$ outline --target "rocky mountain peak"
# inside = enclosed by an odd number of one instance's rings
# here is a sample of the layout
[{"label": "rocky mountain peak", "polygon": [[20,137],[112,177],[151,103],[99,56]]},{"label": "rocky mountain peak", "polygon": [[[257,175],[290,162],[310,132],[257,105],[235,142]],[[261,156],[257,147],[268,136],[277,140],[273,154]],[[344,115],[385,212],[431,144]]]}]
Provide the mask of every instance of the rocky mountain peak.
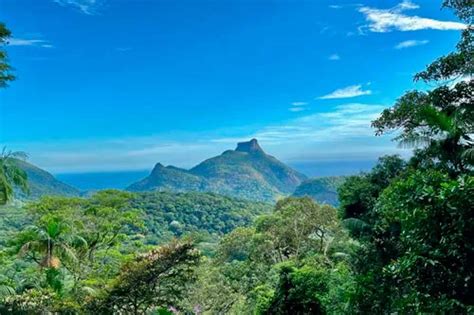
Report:
[{"label": "rocky mountain peak", "polygon": [[249,141],[245,142],[241,142],[237,144],[237,147],[235,151],[241,152],[252,153],[264,153],[264,152],[258,143],[257,139],[254,138]]}]

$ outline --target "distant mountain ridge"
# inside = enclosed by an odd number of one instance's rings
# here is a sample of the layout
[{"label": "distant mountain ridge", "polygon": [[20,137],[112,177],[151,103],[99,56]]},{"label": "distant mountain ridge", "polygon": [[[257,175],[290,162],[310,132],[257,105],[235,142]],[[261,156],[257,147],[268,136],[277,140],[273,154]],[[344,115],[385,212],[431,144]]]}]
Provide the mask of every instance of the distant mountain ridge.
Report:
[{"label": "distant mountain ridge", "polygon": [[21,199],[35,199],[46,195],[69,196],[78,196],[82,193],[78,189],[62,182],[57,179],[50,173],[34,165],[22,160],[17,159],[15,163],[18,167],[26,172],[28,177],[29,194],[25,194],[21,192],[17,191],[16,196]]},{"label": "distant mountain ridge", "polygon": [[220,155],[206,160],[189,170],[182,169],[172,166],[164,166],[160,163],[156,164],[151,174],[142,180],[130,185],[126,190],[135,191],[176,191],[180,192],[191,191],[207,191],[246,199],[266,201],[275,200],[279,197],[291,194],[307,177],[271,156],[265,153],[255,138],[247,142],[238,143],[235,150],[227,150]]},{"label": "distant mountain ridge", "polygon": [[[238,143],[235,150],[228,150],[217,156],[208,159],[188,170],[172,166],[167,166],[157,163],[149,175],[142,179],[128,186],[127,190],[136,192],[157,191],[180,192],[207,192],[249,200],[264,201],[274,201],[281,197],[292,195],[297,196],[308,196],[320,203],[325,203],[338,206],[337,189],[346,178],[342,176],[309,178],[286,165],[274,157],[265,153],[255,138],[247,142]],[[15,192],[17,198],[25,200],[30,199],[36,199],[46,195],[67,196],[84,196],[88,193],[61,181],[48,172],[23,160],[16,160],[16,164],[27,173],[30,193],[25,194],[17,190]]]},{"label": "distant mountain ridge", "polygon": [[317,202],[331,205],[337,207],[339,204],[337,189],[343,184],[346,179],[345,176],[329,176],[325,177],[318,177],[309,179],[305,181],[298,186],[292,196],[298,197],[302,197],[306,196],[310,197]]}]

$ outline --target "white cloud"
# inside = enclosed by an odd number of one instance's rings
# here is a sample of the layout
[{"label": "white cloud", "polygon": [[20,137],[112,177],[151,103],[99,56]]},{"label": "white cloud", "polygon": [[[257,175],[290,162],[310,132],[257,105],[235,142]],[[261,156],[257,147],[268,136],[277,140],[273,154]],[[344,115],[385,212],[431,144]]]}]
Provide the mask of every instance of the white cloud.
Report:
[{"label": "white cloud", "polygon": [[8,45],[11,46],[34,46],[46,48],[50,48],[55,47],[48,42],[49,41],[38,39],[26,39],[16,38],[12,38],[8,40]]},{"label": "white cloud", "polygon": [[416,9],[420,8],[418,7],[420,6],[414,3],[409,0],[404,0],[399,4],[395,7],[398,8],[401,10]]},{"label": "white cloud", "polygon": [[309,104],[307,102],[303,102],[299,101],[297,102],[292,102],[291,105],[294,106],[305,106]]},{"label": "white cloud", "polygon": [[299,112],[304,111],[308,108],[302,107],[293,107],[289,108],[289,111],[295,112]]},{"label": "white cloud", "polygon": [[368,95],[372,94],[372,90],[366,90],[362,89],[362,85],[358,84],[360,85],[354,85],[339,89],[338,89],[334,91],[329,94],[319,97],[319,99],[335,99],[350,98],[364,95]]},{"label": "white cloud", "polygon": [[317,113],[308,115],[284,122],[280,124],[265,127],[251,134],[240,137],[218,138],[212,140],[212,142],[221,143],[232,143],[252,138],[256,138],[260,141],[270,144],[285,144],[292,141],[329,142],[335,140],[339,140],[373,136],[375,131],[371,128],[371,121],[377,118],[381,112],[387,106],[376,104],[350,103],[336,106],[333,111]]},{"label": "white cloud", "polygon": [[339,55],[337,54],[332,54],[327,58],[332,61],[336,61],[341,59]]},{"label": "white cloud", "polygon": [[71,6],[75,7],[85,14],[91,15],[95,13],[96,9],[99,5],[100,0],[52,0],[55,2],[63,6]]},{"label": "white cloud", "polygon": [[340,5],[329,5],[329,8],[334,9],[340,9],[343,7]]},{"label": "white cloud", "polygon": [[27,151],[33,163],[50,171],[58,173],[72,172],[132,170],[151,169],[155,163],[160,162],[166,165],[175,165],[179,167],[189,168],[209,157],[217,155],[228,149],[234,149],[237,142],[257,138],[266,152],[275,156],[285,162],[329,160],[363,160],[374,159],[384,154],[404,153],[390,141],[390,136],[376,137],[370,124],[386,106],[377,104],[348,103],[337,106],[326,112],[311,114],[254,129],[250,127],[210,131],[200,135],[192,134],[184,135],[170,134],[158,136],[121,138],[115,139],[55,140],[32,143],[6,143],[10,149]]},{"label": "white cloud", "polygon": [[395,49],[401,49],[418,46],[424,45],[430,42],[427,40],[407,40],[399,43],[395,46]]},{"label": "white cloud", "polygon": [[403,31],[413,31],[426,29],[443,30],[462,30],[467,26],[463,23],[448,21],[443,21],[415,16],[409,16],[402,13],[402,11],[416,9],[420,7],[410,1],[404,1],[391,9],[382,9],[367,7],[362,7],[357,10],[362,13],[369,24],[364,27],[364,29],[368,29],[373,32],[389,32],[394,30]]},{"label": "white cloud", "polygon": [[387,106],[376,104],[348,103],[337,106],[331,111],[311,114],[260,129],[253,133],[238,137],[217,138],[210,140],[217,144],[226,144],[231,148],[236,142],[243,141],[256,137],[261,143],[265,151],[285,161],[352,160],[363,159],[375,159],[381,155],[399,153],[406,155],[409,151],[398,150],[395,144],[390,140],[390,136],[375,137],[371,122],[379,116],[381,112]]},{"label": "white cloud", "polygon": [[289,108],[289,111],[294,112],[299,112],[304,111],[308,109],[308,104],[307,102],[297,101],[298,102],[293,102],[291,103],[292,107]]}]

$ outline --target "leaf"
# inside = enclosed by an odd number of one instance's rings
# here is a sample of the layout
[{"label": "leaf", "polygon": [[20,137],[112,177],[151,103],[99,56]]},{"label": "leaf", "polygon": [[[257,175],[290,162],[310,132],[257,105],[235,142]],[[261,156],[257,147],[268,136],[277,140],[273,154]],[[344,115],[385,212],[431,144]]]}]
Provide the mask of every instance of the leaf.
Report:
[{"label": "leaf", "polygon": [[14,295],[16,293],[14,288],[10,286],[6,285],[0,285],[0,298],[4,298],[8,296]]}]

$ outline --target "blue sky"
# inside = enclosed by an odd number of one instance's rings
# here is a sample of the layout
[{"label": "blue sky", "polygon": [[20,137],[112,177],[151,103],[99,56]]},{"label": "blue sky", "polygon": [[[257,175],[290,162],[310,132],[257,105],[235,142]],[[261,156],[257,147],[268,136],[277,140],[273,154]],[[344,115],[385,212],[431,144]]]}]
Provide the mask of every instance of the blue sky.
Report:
[{"label": "blue sky", "polygon": [[7,50],[18,77],[9,88],[0,91],[0,142],[12,149],[29,152],[31,161],[53,172],[148,169],[157,162],[187,167],[234,146],[237,141],[257,137],[266,151],[289,163],[347,160],[371,160],[381,155],[396,152],[404,154],[388,137],[375,137],[369,123],[382,109],[391,105],[405,91],[422,86],[413,84],[412,75],[436,58],[453,50],[463,26],[449,10],[441,10],[439,1],[346,1],[340,0],[300,1],[240,0],[205,1],[191,0],[0,0],[0,18],[14,33]]}]

